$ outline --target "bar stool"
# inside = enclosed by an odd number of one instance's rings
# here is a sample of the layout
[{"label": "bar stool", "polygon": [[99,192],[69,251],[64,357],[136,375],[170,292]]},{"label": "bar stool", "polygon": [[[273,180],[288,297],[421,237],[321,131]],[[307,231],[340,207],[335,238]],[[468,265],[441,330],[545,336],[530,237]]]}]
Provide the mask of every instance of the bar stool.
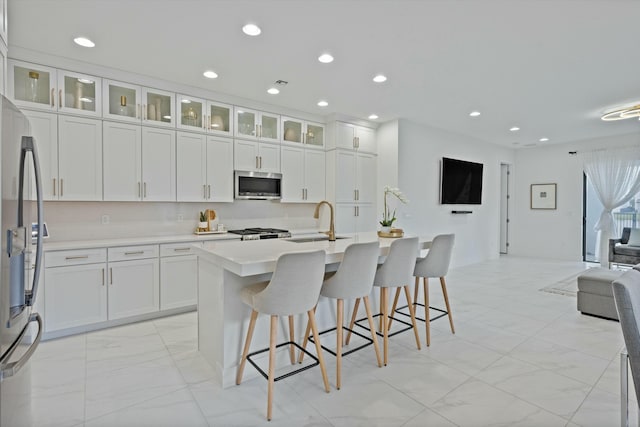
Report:
[{"label": "bar stool", "polygon": [[[411,281],[412,275],[415,265],[416,254],[418,253],[419,241],[418,237],[411,238],[402,238],[394,240],[390,246],[389,253],[384,263],[378,267],[373,283],[373,287],[380,287],[380,292],[381,314],[376,315],[381,317],[381,323],[380,328],[382,332],[384,351],[384,364],[386,367],[388,360],[388,337],[392,336],[410,329],[413,329],[418,350],[421,349],[417,327],[413,309],[413,305],[408,285]],[[412,323],[410,324],[400,320],[396,319],[399,322],[408,326],[408,327],[389,335],[390,323],[388,293],[389,288],[397,287],[399,292],[400,288],[404,288]],[[349,328],[365,319],[360,319],[356,322],[353,318]]]},{"label": "bar stool", "polygon": [[[337,346],[336,353],[322,345],[323,349],[336,356],[337,371],[336,378],[336,388],[341,389],[341,380],[343,328],[358,335],[369,342],[363,345],[344,353],[345,356],[363,348],[373,343],[375,350],[378,366],[382,366],[379,349],[368,296],[371,292],[373,281],[376,271],[379,252],[379,242],[375,242],[350,244],[346,249],[341,263],[337,271],[325,280],[319,295],[337,300],[337,326],[320,333],[320,335],[337,329]],[[353,314],[355,318],[361,298],[364,302],[371,332],[372,340],[343,326],[344,318],[344,299],[355,299],[355,304]],[[302,348],[305,348],[310,332],[310,326],[308,323]],[[299,362],[303,359],[305,353],[300,353]]]},{"label": "bar stool", "polygon": [[[258,283],[245,287],[241,292],[241,300],[252,308],[251,316],[241,361],[237,371],[236,384],[240,384],[242,379],[244,367],[247,360],[268,380],[267,420],[271,420],[272,416],[273,386],[274,382],[319,364],[326,392],[329,392],[329,385],[313,310],[317,303],[324,276],[326,253],[322,250],[317,251],[282,254],[278,259],[271,281]],[[294,342],[293,325],[293,315],[305,312],[308,316],[310,326],[316,343],[317,359],[312,354],[307,353],[316,363],[281,376],[274,379],[275,365],[275,349],[289,344],[291,363],[295,363],[294,346],[305,352],[307,351]],[[251,356],[268,351],[265,349],[248,354],[253,333],[258,313],[270,314],[270,322],[269,367],[267,375],[251,360]],[[276,346],[278,316],[289,316],[289,325],[290,341],[281,344]]]},{"label": "bar stool", "polygon": [[[438,319],[448,314],[451,331],[454,335],[455,332],[446,285],[445,277],[448,271],[452,254],[455,237],[454,233],[453,234],[439,235],[435,237],[427,254],[424,258],[417,258],[414,271],[415,280],[414,299],[414,305],[424,306],[425,312],[425,319],[416,318],[425,322],[427,347],[430,345],[430,322]],[[428,278],[439,278],[447,311],[441,309],[429,306],[429,297]],[[419,288],[419,279],[423,277],[424,300],[424,304],[417,303]],[[407,314],[397,311],[407,307],[401,307],[396,311],[396,307],[399,295],[399,290],[395,296],[392,312],[397,312],[406,316]],[[431,320],[430,316],[430,308],[442,313]]]}]

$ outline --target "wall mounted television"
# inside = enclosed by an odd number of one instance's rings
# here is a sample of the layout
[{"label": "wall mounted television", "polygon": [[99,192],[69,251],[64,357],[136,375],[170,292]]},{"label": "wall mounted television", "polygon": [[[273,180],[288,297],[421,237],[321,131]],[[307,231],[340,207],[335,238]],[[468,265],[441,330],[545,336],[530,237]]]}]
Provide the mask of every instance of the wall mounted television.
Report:
[{"label": "wall mounted television", "polygon": [[483,164],[443,157],[441,165],[441,183],[440,200],[441,204],[481,204],[482,196]]}]

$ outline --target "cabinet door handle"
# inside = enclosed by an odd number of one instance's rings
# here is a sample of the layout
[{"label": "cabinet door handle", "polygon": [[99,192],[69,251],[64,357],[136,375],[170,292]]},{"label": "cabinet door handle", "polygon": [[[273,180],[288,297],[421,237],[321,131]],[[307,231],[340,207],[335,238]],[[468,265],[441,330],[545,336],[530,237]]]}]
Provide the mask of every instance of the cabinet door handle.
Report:
[{"label": "cabinet door handle", "polygon": [[211,186],[209,185],[207,185],[208,191],[208,197],[210,200],[211,196]]},{"label": "cabinet door handle", "polygon": [[143,184],[143,197],[146,198],[147,196],[147,184],[145,181]]},{"label": "cabinet door handle", "polygon": [[64,196],[63,195],[63,180],[64,179],[60,178],[60,197]]},{"label": "cabinet door handle", "polygon": [[51,107],[55,107],[55,89],[52,88],[51,91]]},{"label": "cabinet door handle", "polygon": [[59,92],[59,108],[61,109],[63,107],[62,96],[62,89],[60,89]]},{"label": "cabinet door handle", "polygon": [[357,148],[361,147],[360,146],[360,139],[361,138],[357,137]]},{"label": "cabinet door handle", "polygon": [[358,200],[357,199],[357,195],[356,194],[357,190],[355,189],[354,188],[354,193],[353,198],[354,196],[354,201]]},{"label": "cabinet door handle", "polygon": [[258,156],[256,156],[256,169],[258,169],[259,168],[258,163]]},{"label": "cabinet door handle", "polygon": [[262,169],[262,156],[259,157],[260,161],[259,163],[260,165],[260,169]]},{"label": "cabinet door handle", "polygon": [[125,252],[124,254],[125,256],[136,255],[140,255],[144,254],[144,251],[142,250],[138,250],[140,251],[133,251]]},{"label": "cabinet door handle", "polygon": [[209,115],[207,115],[207,129],[210,130],[211,130],[211,116]]},{"label": "cabinet door handle", "polygon": [[359,189],[356,190],[357,194],[357,199],[359,202]]},{"label": "cabinet door handle", "polygon": [[138,197],[141,197],[141,184],[142,183],[138,182]]},{"label": "cabinet door handle", "polygon": [[65,260],[71,260],[84,259],[88,259],[89,257],[89,255],[79,255],[77,256],[67,256],[66,255]]},{"label": "cabinet door handle", "polygon": [[142,107],[142,116],[143,120],[146,120],[147,118],[147,108],[146,104],[143,104]]},{"label": "cabinet door handle", "polygon": [[56,196],[56,180],[57,179],[53,178],[53,196]]},{"label": "cabinet door handle", "polygon": [[141,115],[140,110],[140,104],[138,103],[137,105],[136,118],[140,118]]},{"label": "cabinet door handle", "polygon": [[109,268],[110,284],[113,285],[113,275],[112,268]]},{"label": "cabinet door handle", "polygon": [[203,198],[206,199],[207,197],[206,188],[206,184],[203,184]]},{"label": "cabinet door handle", "polygon": [[102,286],[105,286],[105,270],[106,269],[102,268]]},{"label": "cabinet door handle", "polygon": [[355,215],[359,217],[359,206],[356,206],[356,209],[357,215]]},{"label": "cabinet door handle", "polygon": [[174,251],[177,252],[182,252],[189,251],[192,249],[188,247],[182,247],[180,248],[174,248]]},{"label": "cabinet door handle", "polygon": [[357,216],[357,208],[358,207],[354,206],[354,216]]}]

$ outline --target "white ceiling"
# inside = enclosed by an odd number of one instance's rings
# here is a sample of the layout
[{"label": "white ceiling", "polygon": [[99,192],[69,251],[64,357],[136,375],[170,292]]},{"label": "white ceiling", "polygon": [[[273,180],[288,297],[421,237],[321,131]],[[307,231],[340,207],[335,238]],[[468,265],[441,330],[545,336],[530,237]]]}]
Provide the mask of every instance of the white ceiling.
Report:
[{"label": "white ceiling", "polygon": [[[9,43],[15,46],[116,68],[316,114],[341,113],[365,119],[373,112],[383,121],[402,118],[514,148],[537,143],[540,137],[551,138],[546,144],[638,132],[640,122],[634,119],[603,123],[598,117],[606,110],[640,101],[640,57],[638,53],[640,1],[630,0],[198,0],[9,0]],[[258,37],[248,37],[241,32],[241,26],[250,21],[259,24],[264,32]],[[98,45],[92,49],[78,47],[71,40],[78,35],[86,35]],[[265,92],[277,78],[290,82],[277,96]],[[337,59],[331,64],[320,64],[316,58],[327,50]],[[213,68],[220,76],[215,80],[204,79],[201,72]],[[370,79],[379,72],[388,76],[388,81],[377,85]],[[319,99],[326,99],[330,106],[323,109],[315,105]],[[469,118],[471,110],[481,111],[481,117]],[[520,132],[508,131],[513,126],[520,126]]]}]

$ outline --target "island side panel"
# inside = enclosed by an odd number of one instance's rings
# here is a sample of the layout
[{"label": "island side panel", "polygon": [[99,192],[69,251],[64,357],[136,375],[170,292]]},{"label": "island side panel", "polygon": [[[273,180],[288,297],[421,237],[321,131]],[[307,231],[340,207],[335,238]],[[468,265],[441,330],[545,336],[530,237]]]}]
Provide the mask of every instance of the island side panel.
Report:
[{"label": "island side panel", "polygon": [[198,264],[198,349],[205,359],[214,369],[218,378],[222,377],[223,361],[223,350],[224,324],[223,320],[224,312],[224,270],[203,257],[199,257]]}]

